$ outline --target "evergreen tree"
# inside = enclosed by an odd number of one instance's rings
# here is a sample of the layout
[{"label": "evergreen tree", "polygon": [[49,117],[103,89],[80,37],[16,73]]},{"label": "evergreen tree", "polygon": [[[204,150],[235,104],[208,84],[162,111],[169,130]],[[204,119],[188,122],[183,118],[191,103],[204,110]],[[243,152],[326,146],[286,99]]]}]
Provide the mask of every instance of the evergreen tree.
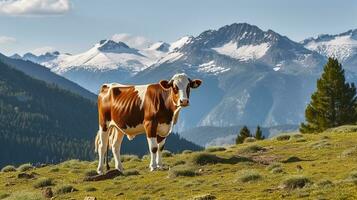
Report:
[{"label": "evergreen tree", "polygon": [[261,140],[266,139],[264,137],[261,129],[260,126],[257,126],[255,134],[255,137],[257,140]]},{"label": "evergreen tree", "polygon": [[338,60],[333,58],[329,58],[328,63],[324,66],[324,70],[321,77],[317,82],[317,90],[312,94],[310,103],[307,107],[305,111],[306,123],[302,123],[299,130],[303,133],[307,133],[320,132],[332,127],[334,127],[346,124],[350,124],[356,122],[357,117],[356,112],[356,89],[353,83],[351,84],[345,82],[344,70]]},{"label": "evergreen tree", "polygon": [[248,126],[243,126],[245,127],[241,128],[240,132],[237,137],[236,140],[236,144],[240,144],[243,143],[245,138],[250,137],[251,137],[251,135],[250,130],[246,127]]}]

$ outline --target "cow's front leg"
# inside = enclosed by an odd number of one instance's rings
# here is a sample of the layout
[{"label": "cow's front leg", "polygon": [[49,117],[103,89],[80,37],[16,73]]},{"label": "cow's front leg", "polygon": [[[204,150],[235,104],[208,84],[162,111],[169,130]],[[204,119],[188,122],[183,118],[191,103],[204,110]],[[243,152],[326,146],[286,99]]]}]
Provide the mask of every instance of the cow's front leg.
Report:
[{"label": "cow's front leg", "polygon": [[99,135],[99,140],[98,151],[99,159],[97,171],[98,174],[102,174],[104,173],[103,169],[105,153],[106,153],[108,142],[108,133],[101,128],[100,129],[98,133]]},{"label": "cow's front leg", "polygon": [[124,135],[123,133],[117,130],[113,131],[114,137],[112,144],[112,151],[115,162],[115,168],[120,171],[123,172],[123,168],[120,157],[120,153],[121,145]]},{"label": "cow's front leg", "polygon": [[160,170],[161,169],[163,168],[162,159],[162,151],[163,151],[166,139],[167,138],[163,137],[157,136],[158,148],[156,160],[157,166]]},{"label": "cow's front leg", "polygon": [[156,159],[158,148],[157,140],[156,137],[148,137],[147,139],[148,141],[151,160],[150,161],[150,171],[152,171],[156,170],[157,166]]},{"label": "cow's front leg", "polygon": [[158,124],[153,121],[148,121],[144,122],[144,125],[147,136],[147,138],[151,160],[150,161],[150,170],[153,171],[157,168],[156,158],[156,154],[158,150],[158,146],[156,137],[157,125]]}]

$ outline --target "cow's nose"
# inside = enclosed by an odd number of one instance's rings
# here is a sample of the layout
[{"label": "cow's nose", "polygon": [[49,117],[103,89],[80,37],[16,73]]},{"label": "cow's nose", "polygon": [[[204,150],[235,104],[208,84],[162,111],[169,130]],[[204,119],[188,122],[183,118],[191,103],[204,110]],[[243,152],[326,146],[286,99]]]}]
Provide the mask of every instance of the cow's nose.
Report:
[{"label": "cow's nose", "polygon": [[188,106],[189,104],[189,100],[187,99],[182,99],[184,100],[180,100],[180,105],[183,106]]}]

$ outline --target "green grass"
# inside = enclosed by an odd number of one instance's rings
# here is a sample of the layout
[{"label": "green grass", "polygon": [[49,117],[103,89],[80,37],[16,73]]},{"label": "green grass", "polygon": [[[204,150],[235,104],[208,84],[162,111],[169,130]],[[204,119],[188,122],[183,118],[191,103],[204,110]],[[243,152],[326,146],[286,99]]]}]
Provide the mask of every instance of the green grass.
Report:
[{"label": "green grass", "polygon": [[251,170],[241,170],[243,171],[239,172],[240,176],[239,174],[239,180],[244,183],[248,182],[252,182],[257,181],[261,179],[262,179],[262,177],[258,172]]},{"label": "green grass", "polygon": [[[163,158],[163,162],[169,170],[162,170],[150,172],[148,166],[151,159],[143,159],[139,162],[131,159],[123,163],[124,175],[114,179],[95,182],[83,182],[84,174],[95,171],[97,166],[97,161],[87,162],[89,161],[70,160],[56,165],[52,165],[40,168],[31,168],[30,173],[38,174],[32,179],[20,179],[16,177],[20,172],[0,172],[0,199],[20,200],[27,199],[32,200],[43,199],[41,186],[35,189],[34,185],[45,177],[52,180],[55,185],[51,186],[57,199],[83,199],[87,196],[92,196],[98,199],[190,199],[207,199],[211,195],[217,199],[353,199],[357,199],[356,187],[357,181],[357,157],[355,153],[357,141],[357,129],[352,127],[340,127],[344,130],[335,129],[319,134],[307,134],[296,136],[292,134],[289,140],[279,141],[275,138],[225,147],[226,151],[205,152],[193,152],[187,151]],[[302,138],[306,142],[297,142]],[[112,170],[115,163],[110,163]],[[247,178],[246,182],[240,181]],[[324,146],[327,142],[330,145]],[[348,130],[356,130],[352,132]]]},{"label": "green grass", "polygon": [[54,185],[53,180],[51,178],[47,178],[43,177],[44,178],[41,178],[37,180],[36,181],[33,186],[35,187],[33,188],[41,188]]}]

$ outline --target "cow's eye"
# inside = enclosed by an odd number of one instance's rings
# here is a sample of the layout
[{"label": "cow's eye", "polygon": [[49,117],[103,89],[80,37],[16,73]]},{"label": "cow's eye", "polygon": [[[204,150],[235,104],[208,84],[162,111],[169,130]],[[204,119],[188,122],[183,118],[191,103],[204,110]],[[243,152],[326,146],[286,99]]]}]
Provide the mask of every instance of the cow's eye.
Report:
[{"label": "cow's eye", "polygon": [[173,89],[176,94],[178,92],[178,88],[175,84],[173,88]]}]

